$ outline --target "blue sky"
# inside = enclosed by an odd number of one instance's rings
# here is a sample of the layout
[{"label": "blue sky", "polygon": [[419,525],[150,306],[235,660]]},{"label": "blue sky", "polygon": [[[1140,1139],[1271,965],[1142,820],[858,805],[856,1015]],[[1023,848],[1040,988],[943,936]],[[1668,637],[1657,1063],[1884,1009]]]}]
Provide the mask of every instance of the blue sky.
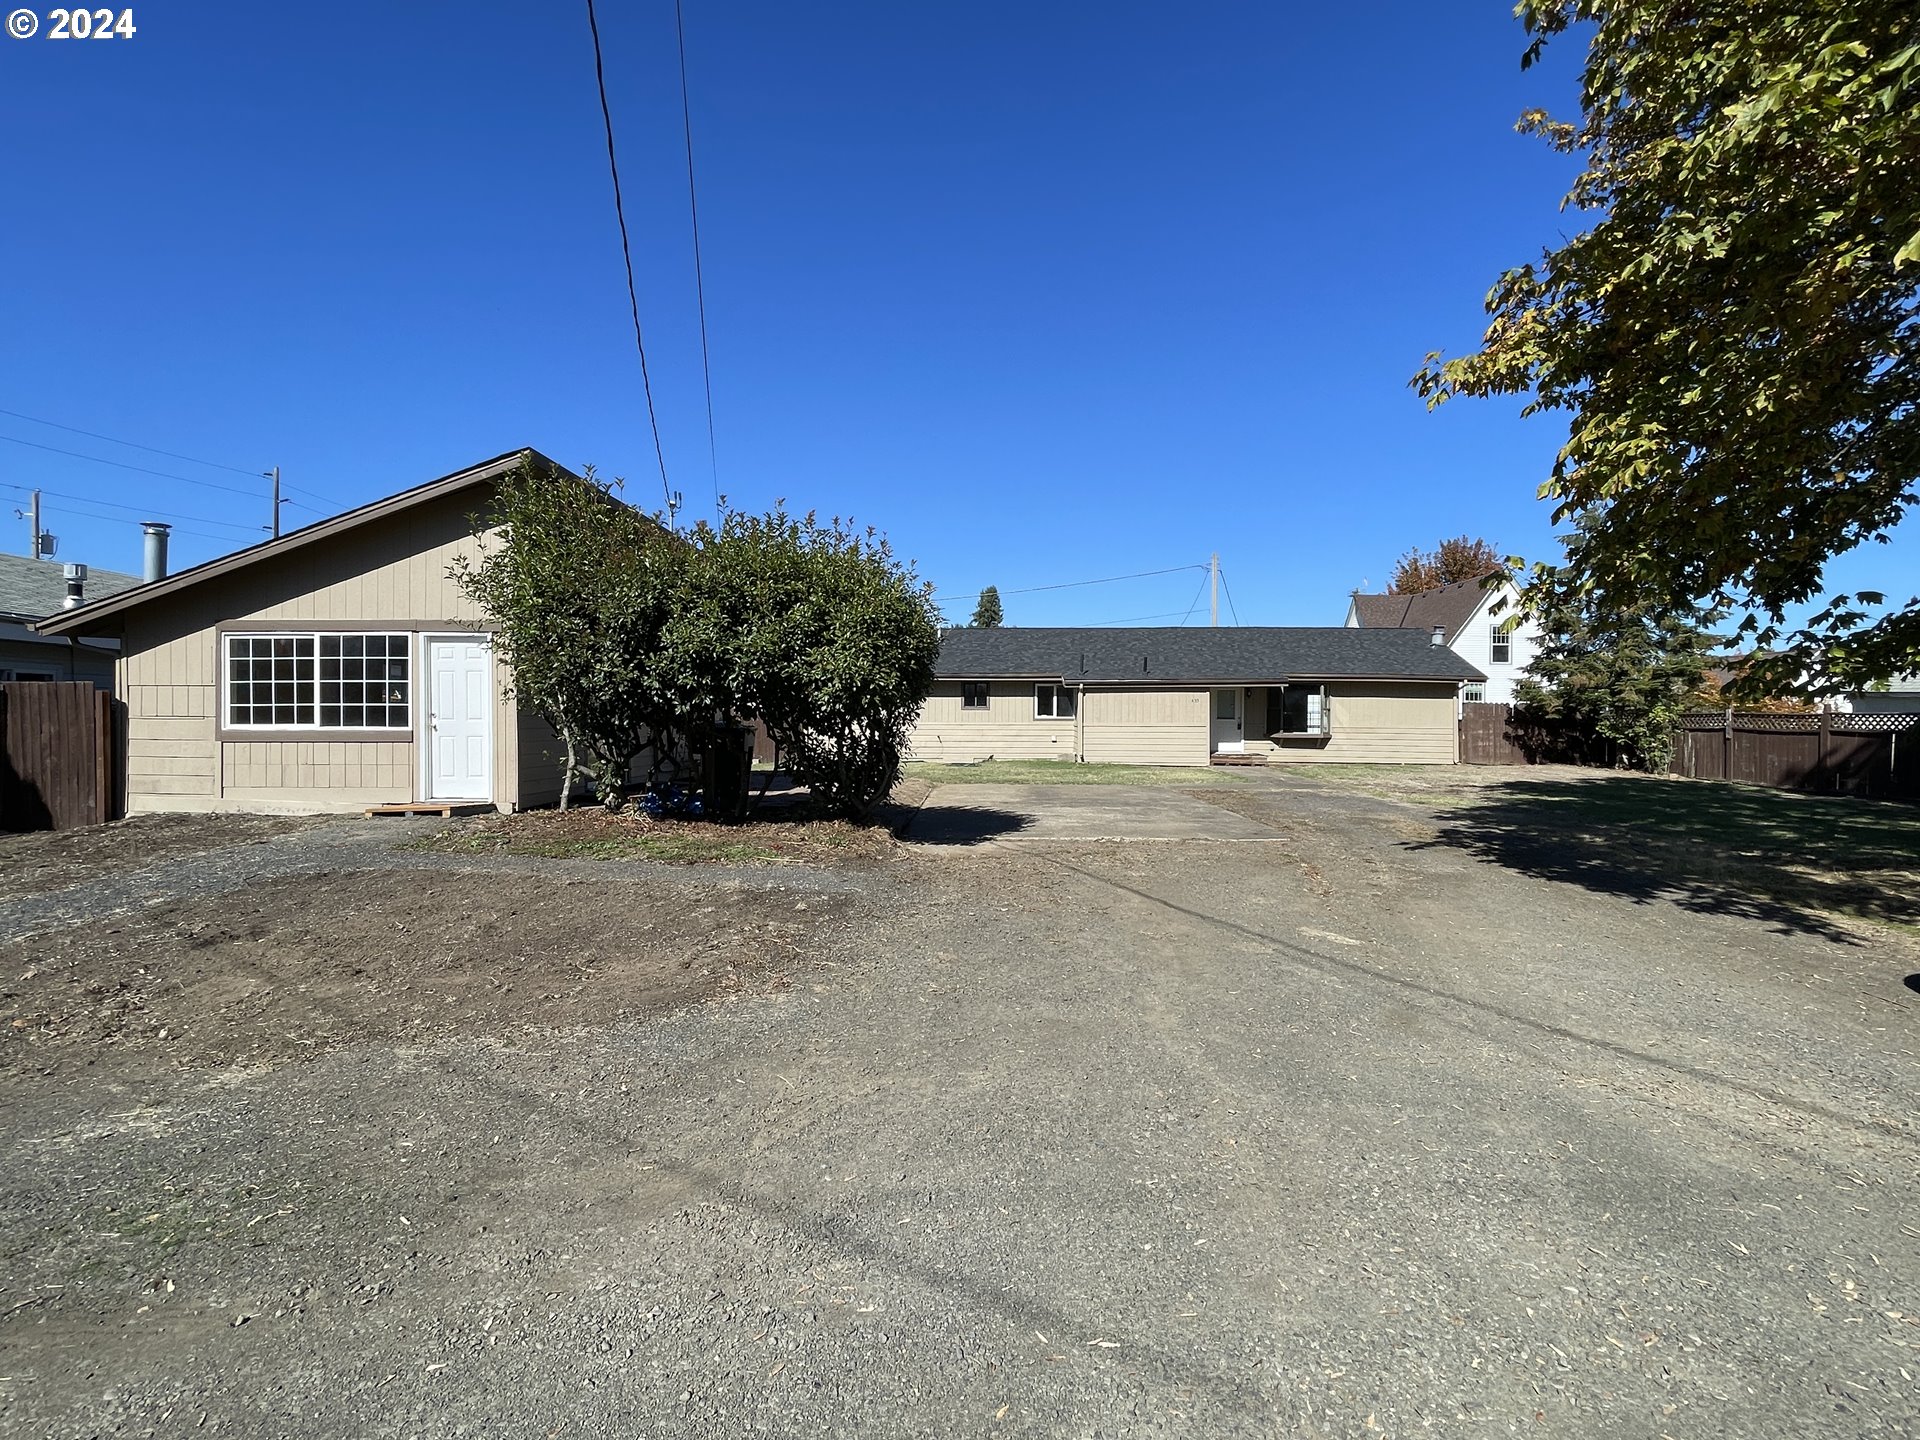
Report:
[{"label": "blue sky", "polygon": [[[1471,347],[1492,278],[1560,235],[1567,163],[1511,130],[1527,105],[1571,110],[1576,53],[1521,74],[1522,34],[1503,3],[1378,5],[1367,12],[1264,4],[686,3],[721,489],[741,507],[787,502],[876,523],[947,596],[1000,585],[1011,623],[1175,622],[1194,600],[1200,572],[1022,596],[1025,588],[1222,560],[1235,612],[1245,623],[1339,623],[1351,588],[1381,583],[1406,547],[1469,531],[1534,558],[1552,552],[1547,508],[1532,498],[1561,433],[1503,403],[1458,403],[1430,416],[1406,385],[1427,350]],[[10,223],[0,235],[0,408],[240,467],[282,466],[299,524],[525,444],[628,480],[628,497],[652,507],[661,495],[633,349],[583,6],[469,3],[136,6],[130,41],[0,41]],[[604,0],[601,25],[647,337],[672,484],[695,513],[712,506],[670,0]],[[42,486],[62,557],[137,570],[140,511],[177,513],[176,562],[192,563],[254,538],[264,500],[81,461],[18,440],[249,490],[251,478],[122,448],[0,414],[0,482]],[[1912,581],[1911,542],[1841,564],[1836,582]],[[4,549],[25,551],[21,490],[0,490]]]}]

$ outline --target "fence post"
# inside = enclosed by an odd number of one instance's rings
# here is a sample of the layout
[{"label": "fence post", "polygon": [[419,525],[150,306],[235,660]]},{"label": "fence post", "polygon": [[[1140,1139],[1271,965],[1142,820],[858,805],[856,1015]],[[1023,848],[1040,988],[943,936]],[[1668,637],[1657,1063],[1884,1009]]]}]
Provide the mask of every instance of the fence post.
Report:
[{"label": "fence post", "polygon": [[1729,705],[1725,710],[1723,726],[1723,747],[1721,780],[1733,780],[1733,708]]},{"label": "fence post", "polygon": [[1830,741],[1831,729],[1830,712],[1823,707],[1819,713],[1818,738],[1818,768],[1820,773],[1831,780],[1831,787],[1837,791],[1839,787],[1839,776],[1832,766],[1830,758]]}]

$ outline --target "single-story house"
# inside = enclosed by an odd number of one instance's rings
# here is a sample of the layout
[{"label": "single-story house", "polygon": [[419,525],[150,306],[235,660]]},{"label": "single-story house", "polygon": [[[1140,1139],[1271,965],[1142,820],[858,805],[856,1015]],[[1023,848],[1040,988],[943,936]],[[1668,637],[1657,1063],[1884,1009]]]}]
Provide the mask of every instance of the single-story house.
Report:
[{"label": "single-story house", "polygon": [[1447,646],[1486,677],[1462,687],[1461,703],[1514,703],[1514,686],[1532,661],[1540,644],[1538,622],[1517,612],[1518,591],[1506,576],[1498,574],[1486,578],[1452,582],[1428,591],[1404,594],[1352,594],[1345,623],[1348,627],[1413,629],[1429,634],[1440,630]]},{"label": "single-story house", "polygon": [[33,630],[33,624],[59,612],[76,588],[82,600],[111,596],[141,583],[138,577],[113,571],[7,554],[0,556],[0,681],[91,681],[98,688],[112,688],[116,655],[112,643],[46,635]]},{"label": "single-story house", "polygon": [[943,633],[933,689],[910,735],[910,759],[941,761],[1042,758],[1083,761],[1203,766],[1210,763],[1293,762],[1455,763],[1458,759],[1457,695],[1462,685],[1485,680],[1481,672],[1421,630],[1331,627],[1109,628],[1001,628],[959,628]]},{"label": "single-story house", "polygon": [[488,511],[495,483],[522,464],[560,469],[532,450],[513,452],[211,561],[56,614],[39,624],[41,634],[117,640],[116,690],[126,709],[125,795],[128,812],[179,811],[330,812],[376,805],[438,802],[483,803],[507,810],[554,802],[562,782],[559,749],[547,724],[512,699],[506,665],[493,651],[490,631],[448,572],[455,558],[480,554],[472,519]]},{"label": "single-story house", "polygon": [[1920,674],[1893,675],[1884,688],[1852,691],[1845,694],[1835,708],[1858,714],[1889,714],[1893,715],[1920,714]]}]

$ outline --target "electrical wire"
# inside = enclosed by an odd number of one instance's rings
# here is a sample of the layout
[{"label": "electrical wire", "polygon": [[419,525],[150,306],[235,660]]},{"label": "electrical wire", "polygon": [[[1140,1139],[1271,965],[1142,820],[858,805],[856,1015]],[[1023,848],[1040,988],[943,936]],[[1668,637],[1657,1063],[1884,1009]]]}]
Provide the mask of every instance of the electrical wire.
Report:
[{"label": "electrical wire", "polygon": [[1183,612],[1162,612],[1158,614],[1138,616],[1097,622],[1088,622],[1089,628],[1095,628],[1131,624],[1147,620],[1170,618],[1183,615]]},{"label": "electrical wire", "polygon": [[[249,526],[212,517],[186,514],[143,507],[136,507],[98,499],[90,496],[81,496],[8,482],[0,482],[7,488],[25,493],[39,489],[40,494],[70,502],[123,511],[135,516],[148,516],[214,525],[254,534],[268,528],[264,526]],[[115,518],[108,516],[95,516],[92,518]]]},{"label": "electrical wire", "polygon": [[1228,601],[1230,612],[1233,618],[1233,622],[1236,627],[1241,624],[1231,595],[1230,586],[1228,586],[1224,570],[1221,570],[1221,586],[1226,595]]},{"label": "electrical wire", "polygon": [[[1207,565],[1184,565],[1158,570],[1073,582],[1067,582],[1000,591],[1004,595],[1032,594],[1069,588],[1077,588],[1177,573],[1194,570],[1207,570]],[[975,600],[985,591],[964,595],[954,595],[946,598],[956,601]]]},{"label": "electrical wire", "polygon": [[718,479],[713,400],[707,318],[704,297],[704,284],[691,127],[685,32],[682,0],[675,0],[675,13],[691,227],[706,409],[716,522],[720,519],[721,500]]},{"label": "electrical wire", "polygon": [[628,229],[625,219],[622,192],[615,150],[614,132],[604,75],[603,55],[593,0],[585,0],[594,54],[595,73],[603,119],[607,152],[630,302],[630,307],[648,414],[668,513],[671,518],[674,507],[643,339]]},{"label": "electrical wire", "polygon": [[[177,535],[190,535],[212,541],[230,550],[252,542],[235,541],[231,536],[216,535],[210,532],[176,524],[170,526],[170,533]],[[93,512],[73,509],[66,505],[42,505],[43,516],[67,515],[82,518],[117,520],[121,518]]]},{"label": "electrical wire", "polygon": [[12,436],[0,435],[0,440],[70,457],[157,477],[245,496],[250,499],[265,499],[261,493],[182,476],[50,446]]},{"label": "electrical wire", "polygon": [[[1180,625],[1184,627],[1206,592],[1208,582],[1208,578],[1203,578],[1201,583],[1194,596],[1193,600],[1182,617]],[[1205,569],[1210,567],[1195,567]]]},{"label": "electrical wire", "polygon": [[[0,436],[2,440],[69,457],[150,475],[204,488],[259,499],[260,492],[132,465],[102,457],[88,455],[10,436]],[[265,474],[181,454],[46,420],[19,412],[0,409],[1,414],[130,448],[244,475],[265,478]],[[282,490],[293,490],[338,509],[345,508],[344,503],[301,486],[294,486],[283,481]],[[318,514],[330,513],[298,501],[291,501]]]},{"label": "electrical wire", "polygon": [[0,414],[118,445],[140,450],[174,459],[249,476],[257,476],[259,472],[170,451],[63,424],[1,407]]}]

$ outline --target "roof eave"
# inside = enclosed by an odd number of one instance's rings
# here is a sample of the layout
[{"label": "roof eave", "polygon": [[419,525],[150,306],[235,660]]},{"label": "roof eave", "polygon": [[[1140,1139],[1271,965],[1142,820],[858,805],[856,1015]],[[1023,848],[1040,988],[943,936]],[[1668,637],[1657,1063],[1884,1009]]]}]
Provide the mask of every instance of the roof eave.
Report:
[{"label": "roof eave", "polygon": [[147,582],[37,621],[31,626],[41,634],[58,635],[80,633],[100,621],[119,616],[135,606],[179,592],[201,582],[258,563],[491,480],[497,479],[530,460],[564,470],[528,446],[401,492],[151,582]]}]

